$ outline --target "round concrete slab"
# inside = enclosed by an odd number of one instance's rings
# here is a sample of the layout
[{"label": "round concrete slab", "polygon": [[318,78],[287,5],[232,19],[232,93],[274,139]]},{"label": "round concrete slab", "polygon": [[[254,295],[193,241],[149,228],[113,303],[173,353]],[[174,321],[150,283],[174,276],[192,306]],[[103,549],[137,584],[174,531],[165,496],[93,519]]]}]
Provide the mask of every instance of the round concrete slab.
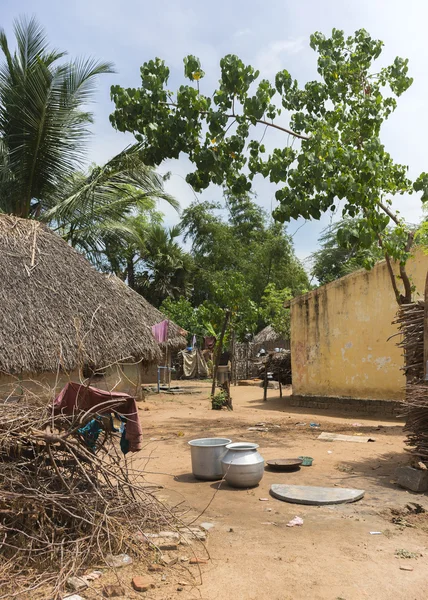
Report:
[{"label": "round concrete slab", "polygon": [[273,484],[270,489],[272,496],[280,500],[292,503],[310,505],[324,505],[346,503],[357,501],[364,496],[365,491],[356,489],[346,488],[340,488],[336,487],[332,488],[325,487],[305,486],[278,484]]}]

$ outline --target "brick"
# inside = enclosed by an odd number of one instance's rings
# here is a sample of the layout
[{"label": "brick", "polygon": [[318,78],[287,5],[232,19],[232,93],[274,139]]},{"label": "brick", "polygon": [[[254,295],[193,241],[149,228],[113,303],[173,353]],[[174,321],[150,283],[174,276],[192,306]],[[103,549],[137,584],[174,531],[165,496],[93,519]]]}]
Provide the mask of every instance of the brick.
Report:
[{"label": "brick", "polygon": [[139,592],[145,592],[154,587],[155,587],[153,582],[149,579],[141,576],[135,576],[132,580],[132,584],[134,589]]},{"label": "brick", "polygon": [[190,565],[206,564],[209,562],[205,559],[195,558],[191,558],[189,562]]},{"label": "brick", "polygon": [[428,490],[428,471],[421,470],[408,466],[397,468],[396,472],[396,476],[397,482],[400,486],[410,490],[416,492],[422,493]]}]

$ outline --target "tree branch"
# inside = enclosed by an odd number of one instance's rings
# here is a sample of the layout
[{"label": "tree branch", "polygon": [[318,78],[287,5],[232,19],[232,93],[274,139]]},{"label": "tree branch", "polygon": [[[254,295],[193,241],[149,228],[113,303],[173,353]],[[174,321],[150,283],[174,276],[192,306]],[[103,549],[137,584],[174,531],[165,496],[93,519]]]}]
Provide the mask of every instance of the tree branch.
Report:
[{"label": "tree branch", "polygon": [[379,200],[379,203],[378,203],[381,209],[394,221],[397,226],[398,224],[399,226],[400,222],[396,215],[381,202]]},{"label": "tree branch", "polygon": [[399,305],[401,305],[401,299],[402,297],[398,288],[395,275],[392,267],[390,258],[388,253],[384,250],[384,246],[380,234],[378,235],[379,244],[383,251],[387,265],[388,270],[396,300]]},{"label": "tree branch", "polygon": [[[299,139],[308,140],[311,138],[308,136],[306,136],[293,131],[262,119],[257,119],[256,123],[262,124],[276,129],[293,136]],[[238,117],[243,117],[242,115],[237,115],[233,113],[224,115],[229,119],[233,118],[234,120]],[[171,107],[178,108],[177,103],[167,102],[166,105]],[[210,113],[207,111],[199,111],[199,114],[203,114],[206,115]],[[249,119],[248,117],[244,117],[245,118]]]}]

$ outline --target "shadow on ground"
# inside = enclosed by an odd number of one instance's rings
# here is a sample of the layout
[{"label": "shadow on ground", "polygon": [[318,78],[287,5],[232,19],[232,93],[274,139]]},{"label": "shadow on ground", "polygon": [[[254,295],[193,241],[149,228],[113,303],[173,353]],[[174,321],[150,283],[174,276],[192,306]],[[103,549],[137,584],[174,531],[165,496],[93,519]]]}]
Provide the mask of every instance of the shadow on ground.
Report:
[{"label": "shadow on ground", "polygon": [[353,481],[363,478],[367,479],[374,488],[382,488],[393,492],[392,497],[398,498],[397,493],[406,496],[410,495],[421,498],[427,498],[426,494],[417,494],[399,487],[396,482],[395,473],[397,467],[408,465],[410,461],[410,456],[403,448],[403,452],[390,452],[372,457],[349,461],[343,461],[343,463],[339,463],[336,469],[342,476],[342,482],[352,487]]},{"label": "shadow on ground", "polygon": [[347,410],[339,410],[332,408],[321,408],[299,407],[289,406],[286,402],[288,395],[281,397],[279,395],[268,397],[267,401],[263,401],[262,393],[260,398],[253,399],[248,401],[248,406],[243,408],[252,409],[257,409],[267,411],[283,412],[288,414],[317,415],[335,418],[352,419],[356,421],[374,421],[378,420],[383,422],[400,423],[397,427],[403,427],[404,420],[382,414],[374,415],[359,415],[357,411]]}]

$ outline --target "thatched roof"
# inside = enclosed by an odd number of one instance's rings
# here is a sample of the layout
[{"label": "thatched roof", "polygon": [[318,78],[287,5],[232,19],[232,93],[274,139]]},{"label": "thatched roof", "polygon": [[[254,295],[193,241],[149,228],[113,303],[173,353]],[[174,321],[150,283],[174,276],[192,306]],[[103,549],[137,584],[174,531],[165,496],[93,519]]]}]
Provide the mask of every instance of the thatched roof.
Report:
[{"label": "thatched roof", "polygon": [[97,368],[121,361],[157,361],[160,357],[160,350],[152,335],[151,326],[162,314],[125,285],[116,286],[104,275],[96,271],[86,259],[45,226],[37,222],[0,214],[0,272],[1,276],[0,299],[0,371],[8,373],[56,371],[59,364],[69,372],[85,362]]},{"label": "thatched roof", "polygon": [[274,342],[281,339],[281,336],[275,331],[271,325],[269,325],[262,330],[257,334],[253,337],[253,343],[259,344],[264,343],[270,342]]},{"label": "thatched roof", "polygon": [[[122,294],[128,298],[130,298],[133,303],[138,303],[146,313],[147,323],[151,327],[167,318],[163,313],[153,306],[142,296],[136,293],[120,279],[114,275],[111,274],[107,276],[110,283],[111,283],[120,290]],[[163,351],[166,346],[171,350],[175,352],[184,349],[187,345],[187,341],[182,329],[172,321],[169,321],[168,334],[168,344],[160,344]]]}]

